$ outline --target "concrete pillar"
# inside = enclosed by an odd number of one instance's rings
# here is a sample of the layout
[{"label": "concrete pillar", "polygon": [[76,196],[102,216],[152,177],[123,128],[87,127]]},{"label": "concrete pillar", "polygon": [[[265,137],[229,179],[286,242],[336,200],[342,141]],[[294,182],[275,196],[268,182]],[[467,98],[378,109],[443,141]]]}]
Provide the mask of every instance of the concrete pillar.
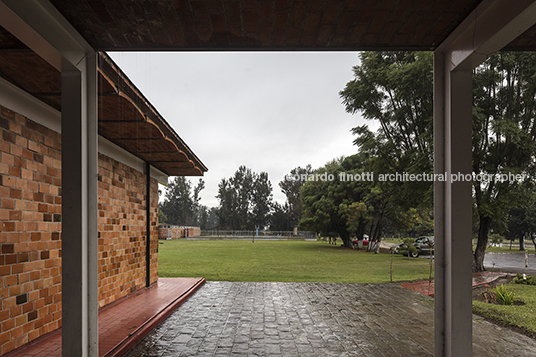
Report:
[{"label": "concrete pillar", "polygon": [[468,71],[450,71],[445,69],[445,58],[440,52],[434,55],[434,92],[434,173],[446,175],[446,181],[435,181],[435,239],[436,249],[435,272],[435,356],[455,357],[472,356],[472,351],[471,248],[472,226],[472,196],[471,192],[472,154],[472,73]]},{"label": "concrete pillar", "polygon": [[[434,52],[434,173],[447,175],[447,182],[436,181],[434,188],[435,232],[436,257],[435,268],[435,357],[471,356],[472,352],[471,250],[472,226],[472,190],[470,180],[460,180],[459,174],[466,175],[471,174],[472,156],[471,136],[472,132],[472,71],[488,57],[502,48],[536,23],[536,0],[526,0],[514,2],[506,0],[489,0],[481,3],[448,37]],[[456,182],[451,182],[451,174],[456,178]]]},{"label": "concrete pillar", "polygon": [[97,116],[97,67],[96,54],[93,52],[86,55],[80,65],[76,66],[64,59],[61,64],[62,90],[62,105],[61,109],[62,123],[62,356],[98,356],[98,300],[97,277],[97,161],[98,157]]}]

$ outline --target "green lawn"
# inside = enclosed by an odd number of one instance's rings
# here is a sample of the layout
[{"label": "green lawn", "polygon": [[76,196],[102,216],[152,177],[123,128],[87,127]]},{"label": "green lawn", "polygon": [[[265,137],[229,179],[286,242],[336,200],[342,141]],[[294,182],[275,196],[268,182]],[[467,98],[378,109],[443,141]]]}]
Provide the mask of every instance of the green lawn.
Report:
[{"label": "green lawn", "polygon": [[[326,282],[377,283],[390,281],[389,271],[391,256],[387,253],[377,254],[356,250],[347,249],[321,242],[301,241],[257,241],[253,243],[249,240],[201,240],[197,241],[177,240],[160,241],[159,250],[159,276],[164,277],[202,277],[210,281],[242,281],[261,282],[266,281],[289,282]],[[393,264],[393,281],[427,279],[429,275],[429,259],[409,259],[400,255],[394,255]]]},{"label": "green lawn", "polygon": [[510,306],[490,304],[478,301],[473,301],[473,311],[496,320],[504,322],[508,324],[521,327],[535,334],[536,334],[536,286],[517,284],[511,283],[506,286],[515,291],[515,298],[525,303],[525,305],[518,306],[514,305]]}]

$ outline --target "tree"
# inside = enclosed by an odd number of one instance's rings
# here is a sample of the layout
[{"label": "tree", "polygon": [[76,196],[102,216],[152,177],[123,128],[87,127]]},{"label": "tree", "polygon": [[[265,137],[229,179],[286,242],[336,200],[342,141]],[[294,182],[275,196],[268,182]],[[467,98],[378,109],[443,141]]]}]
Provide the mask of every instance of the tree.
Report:
[{"label": "tree", "polygon": [[192,195],[192,204],[193,202],[192,210],[192,214],[194,219],[196,223],[196,225],[200,226],[201,218],[201,214],[203,206],[200,204],[201,196],[200,198],[200,193],[205,187],[205,183],[203,179],[199,179],[198,184],[194,187]]},{"label": "tree", "polygon": [[167,223],[168,221],[167,217],[162,211],[159,206],[158,213],[158,222],[161,223]]},{"label": "tree", "polygon": [[283,205],[277,202],[274,202],[271,216],[270,221],[270,230],[275,231],[288,231],[292,229],[290,222],[290,217],[288,204],[286,203]]},{"label": "tree", "polygon": [[[432,53],[428,52],[360,52],[361,64],[353,67],[355,79],[347,83],[346,87],[339,93],[347,112],[354,114],[360,112],[365,119],[379,122],[380,127],[374,132],[366,125],[356,127],[351,130],[357,137],[353,143],[358,146],[360,152],[366,154],[375,160],[374,166],[377,173],[400,173],[405,172],[418,174],[433,172],[433,126],[433,76]],[[394,200],[403,207],[432,206],[433,187],[430,181],[396,182],[397,190],[390,190]],[[383,192],[388,186],[384,185]]]},{"label": "tree", "polygon": [[204,187],[204,182],[201,178],[195,188],[192,188],[192,184],[187,178],[180,176],[174,178],[176,179],[170,181],[165,196],[164,202],[160,204],[160,210],[167,219],[167,223],[174,225],[197,226],[199,222],[200,202],[200,198],[199,194]]},{"label": "tree", "polygon": [[[359,147],[359,152],[367,157],[369,169],[378,176],[395,173],[421,174],[433,172],[432,160],[433,156],[432,134],[433,110],[433,77],[432,54],[425,52],[362,52],[360,56],[361,64],[353,67],[354,77],[339,94],[343,100],[346,111],[353,114],[359,112],[365,119],[379,121],[380,127],[374,132],[367,125],[355,127],[351,130],[356,137],[354,144]],[[407,210],[417,207],[431,209],[434,189],[430,181],[400,181],[386,180],[376,182],[370,186],[366,199],[373,213],[371,219],[369,236],[372,241],[380,239],[383,226],[387,219],[392,225],[404,228],[407,220]]]},{"label": "tree", "polygon": [[[489,230],[492,223],[500,230],[506,229],[508,210],[523,198],[524,191],[520,189],[534,171],[533,159],[536,154],[535,135],[536,54],[530,53],[501,53],[489,59],[474,71],[473,84],[474,101],[473,116],[473,175],[525,174],[525,180],[519,179],[503,181],[493,179],[489,181],[473,180],[475,218],[478,222],[478,240],[473,259],[473,271],[482,271]],[[354,143],[364,152],[378,159],[377,165],[387,168],[393,172],[432,173],[432,82],[432,54],[420,52],[362,52],[361,65],[353,67],[355,77],[340,94],[349,113],[360,112],[366,119],[377,120],[381,127],[375,132],[370,131],[366,125],[352,129],[357,138]],[[403,207],[429,207],[432,200],[432,186],[430,181],[405,182],[396,190],[391,190],[394,202]]]},{"label": "tree", "polygon": [[219,221],[217,213],[217,208],[212,207],[210,208],[204,205],[200,205],[199,226],[202,230],[211,230],[215,229],[219,227]]},{"label": "tree", "polygon": [[207,221],[207,227],[210,228],[219,227],[219,220],[218,213],[218,209],[214,207],[212,207],[209,209],[209,213]]},{"label": "tree", "polygon": [[262,172],[255,176],[253,187],[253,194],[251,198],[252,212],[252,222],[255,227],[262,229],[268,225],[273,204],[272,185],[268,178],[268,174],[266,172]]},{"label": "tree", "polygon": [[294,227],[297,227],[301,219],[302,205],[300,194],[300,190],[306,180],[302,179],[313,172],[311,165],[307,165],[305,168],[297,167],[291,170],[290,174],[286,175],[279,183],[281,190],[286,196],[288,209],[287,210],[289,217],[289,230]]},{"label": "tree", "polygon": [[263,227],[268,224],[268,219],[271,213],[272,197],[272,187],[268,177],[267,173],[263,172],[256,174],[250,169],[244,166],[240,166],[233,176],[228,179],[222,179],[219,185],[217,198],[219,199],[218,217],[222,228],[241,230],[254,229],[256,225]]},{"label": "tree", "polygon": [[205,230],[208,228],[208,224],[209,208],[205,206],[200,206],[199,209],[199,219],[198,223],[201,230]]},{"label": "tree", "polygon": [[184,177],[180,176],[170,181],[166,192],[164,201],[161,205],[161,210],[167,218],[169,224],[178,225],[191,225],[193,218],[192,209],[193,211],[193,203],[191,195],[191,182]]},{"label": "tree", "polygon": [[247,168],[244,166],[240,166],[231,179],[230,177],[230,182],[233,188],[236,202],[236,206],[235,219],[239,222],[233,229],[247,229],[252,227],[248,227],[251,220],[251,202],[253,193],[254,175],[251,169]]},{"label": "tree", "polygon": [[529,237],[536,248],[536,201],[535,203],[536,193],[532,190],[528,190],[530,191],[525,193],[526,201],[521,204],[519,204],[515,207],[510,209],[508,220],[508,227],[505,235],[510,241],[519,240],[520,244],[520,250],[524,250],[524,239]]},{"label": "tree", "polygon": [[[372,207],[366,202],[367,196],[370,192],[370,181],[366,181],[359,156],[355,156],[330,162],[323,167],[313,172],[308,181],[302,186],[301,193],[303,207],[302,218],[299,225],[300,229],[310,230],[329,237],[341,237],[344,247],[352,247],[351,238],[359,233],[362,239],[365,226],[371,218]],[[361,178],[356,181],[356,177]]]},{"label": "tree", "polygon": [[[527,199],[525,187],[529,185],[529,178],[535,171],[534,158],[536,151],[536,82],[536,55],[532,53],[514,52],[516,53],[501,52],[491,57],[474,71],[473,82],[474,105],[473,112],[473,175],[477,177],[486,177],[491,179],[473,180],[475,218],[478,220],[478,238],[473,261],[473,271],[484,271],[483,262],[490,229],[492,222],[499,232],[505,232],[508,221],[508,211]],[[524,175],[524,179],[504,180],[497,175]]]},{"label": "tree", "polygon": [[237,224],[235,216],[236,216],[236,212],[235,208],[236,204],[236,199],[234,191],[231,186],[229,180],[224,178],[220,182],[218,188],[218,195],[216,196],[219,200],[218,217],[221,229],[230,229],[234,228]]}]

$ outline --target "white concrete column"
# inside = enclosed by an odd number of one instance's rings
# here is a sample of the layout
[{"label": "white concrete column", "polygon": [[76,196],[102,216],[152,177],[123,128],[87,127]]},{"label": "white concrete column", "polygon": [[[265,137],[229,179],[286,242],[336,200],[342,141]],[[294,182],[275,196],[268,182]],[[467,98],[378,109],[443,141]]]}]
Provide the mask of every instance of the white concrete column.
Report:
[{"label": "white concrete column", "polygon": [[[471,356],[472,352],[471,250],[472,226],[472,190],[470,181],[461,181],[459,174],[471,174],[472,156],[472,70],[495,52],[499,50],[536,23],[536,0],[522,0],[514,2],[507,0],[486,0],[479,4],[475,10],[464,20],[434,52],[434,173],[439,174],[446,174],[448,180],[444,182],[435,182],[434,195],[436,260],[435,265],[435,357],[448,357]],[[455,175],[457,181],[451,182],[451,175]]]},{"label": "white concrete column", "polygon": [[472,356],[471,246],[472,226],[472,196],[471,192],[472,154],[472,75],[470,71],[447,71],[444,64],[445,58],[440,52],[434,55],[434,153],[434,173],[446,175],[447,181],[436,181],[434,198],[435,210],[435,239],[436,249],[435,272],[435,356]]},{"label": "white concrete column", "polygon": [[88,214],[87,216],[88,222],[88,311],[89,316],[87,330],[89,339],[88,344],[89,356],[98,356],[98,343],[99,339],[98,316],[98,157],[99,153],[98,126],[98,56],[96,52],[92,51],[86,55],[86,76],[87,84],[86,88],[87,92],[86,98],[87,102],[87,119],[86,126],[87,130],[88,174],[88,202],[87,200]]},{"label": "white concrete column", "polygon": [[66,60],[62,60],[62,106],[61,110],[62,122],[62,356],[98,356],[98,322],[97,257],[98,244],[97,235],[97,160],[98,156],[97,119],[97,68],[96,55],[93,51],[86,56],[77,68]]}]

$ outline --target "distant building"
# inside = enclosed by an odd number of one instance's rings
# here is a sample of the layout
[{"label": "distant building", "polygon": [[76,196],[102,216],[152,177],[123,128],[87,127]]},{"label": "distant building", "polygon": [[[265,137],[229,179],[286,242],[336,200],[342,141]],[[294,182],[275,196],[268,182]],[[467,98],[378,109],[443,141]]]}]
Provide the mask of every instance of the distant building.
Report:
[{"label": "distant building", "polygon": [[175,239],[193,237],[197,237],[201,235],[201,230],[199,227],[187,226],[177,226],[173,225],[159,224],[158,229],[159,235],[159,239],[166,239],[164,240]]}]

